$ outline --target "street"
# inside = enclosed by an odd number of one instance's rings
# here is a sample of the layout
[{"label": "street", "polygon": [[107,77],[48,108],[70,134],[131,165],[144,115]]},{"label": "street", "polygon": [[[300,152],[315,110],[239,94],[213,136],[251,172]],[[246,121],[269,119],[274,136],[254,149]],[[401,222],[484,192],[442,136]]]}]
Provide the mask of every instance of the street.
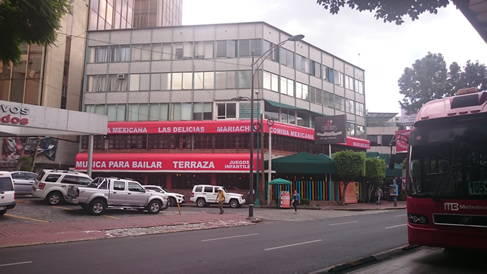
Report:
[{"label": "street", "polygon": [[[68,272],[72,273],[101,272],[123,273],[146,272],[188,273],[192,272],[207,273],[216,271],[226,273],[305,273],[354,260],[406,244],[406,222],[404,209],[377,213],[323,219],[286,222],[266,222],[253,226],[174,233],[125,238],[12,248],[0,250],[0,271],[14,273],[49,272],[55,273]],[[297,215],[309,211],[301,210]],[[295,215],[288,210],[289,215]]]}]

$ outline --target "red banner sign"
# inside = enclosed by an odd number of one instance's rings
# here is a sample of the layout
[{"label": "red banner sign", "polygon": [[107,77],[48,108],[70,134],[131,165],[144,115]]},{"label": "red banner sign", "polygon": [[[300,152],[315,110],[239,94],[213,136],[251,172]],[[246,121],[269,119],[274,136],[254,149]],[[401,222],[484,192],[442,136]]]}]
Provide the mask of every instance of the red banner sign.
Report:
[{"label": "red banner sign", "polygon": [[[211,133],[225,134],[226,133],[250,133],[250,120],[226,120],[224,121],[165,121],[143,122],[109,122],[107,130],[108,134],[163,134],[186,133],[198,134]],[[315,131],[311,128],[307,128],[283,123],[276,122],[271,128],[272,134],[308,140],[314,140]],[[347,143],[343,145],[368,149],[370,146],[370,141],[363,139],[347,137]],[[269,127],[266,120],[264,120],[263,132],[269,133]]]},{"label": "red banner sign", "polygon": [[[141,171],[180,172],[199,172],[203,171],[214,172],[250,172],[250,162],[249,154],[226,154],[222,153],[208,154],[192,154],[188,153],[182,154],[144,153],[93,153],[92,170],[97,171]],[[81,153],[76,156],[75,170],[87,171],[88,155],[85,153]],[[257,161],[257,154],[254,158],[254,170],[257,170],[256,159]],[[261,168],[263,163],[260,163]]]},{"label": "red banner sign", "polygon": [[395,132],[396,146],[396,152],[404,152],[408,150],[408,142],[410,135],[411,130],[401,130]]}]

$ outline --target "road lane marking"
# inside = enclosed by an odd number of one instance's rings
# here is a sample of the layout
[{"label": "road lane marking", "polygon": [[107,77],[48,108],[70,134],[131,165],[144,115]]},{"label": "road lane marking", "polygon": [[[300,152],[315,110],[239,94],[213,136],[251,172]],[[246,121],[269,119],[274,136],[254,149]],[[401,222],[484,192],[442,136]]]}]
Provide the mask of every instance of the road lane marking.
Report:
[{"label": "road lane marking", "polygon": [[49,221],[42,220],[26,217],[13,215],[9,214],[5,214],[5,216],[6,216],[22,219],[30,220],[39,222],[43,222],[47,223]]},{"label": "road lane marking", "polygon": [[394,216],[396,217],[403,217],[408,215],[406,214],[403,214],[399,215]]},{"label": "road lane marking", "polygon": [[118,218],[113,216],[107,215],[102,215],[103,217],[115,219],[120,219]]},{"label": "road lane marking", "polygon": [[264,249],[264,251],[267,251],[276,249],[280,249],[288,247],[296,246],[300,245],[304,245],[306,244],[318,242],[322,241],[322,239],[318,239],[320,240],[317,240],[305,242],[293,244],[282,246],[275,247]]},{"label": "road lane marking", "polygon": [[406,224],[403,224],[399,225],[391,226],[384,228],[387,229],[394,228],[408,225]]},{"label": "road lane marking", "polygon": [[220,240],[236,238],[252,236],[258,235],[258,233],[252,233],[254,234],[249,234],[233,236],[217,238],[201,240],[202,242],[211,241]]},{"label": "road lane marking", "polygon": [[20,262],[5,264],[0,264],[0,268],[1,267],[16,265],[25,264],[29,264],[33,262],[31,261],[26,261],[24,262]]},{"label": "road lane marking", "polygon": [[359,221],[350,221],[352,222],[337,223],[333,224],[329,224],[329,226],[341,225],[346,224],[356,223]]},{"label": "road lane marking", "polygon": [[72,208],[68,208],[59,206],[52,206],[52,207],[66,210],[74,210]]}]

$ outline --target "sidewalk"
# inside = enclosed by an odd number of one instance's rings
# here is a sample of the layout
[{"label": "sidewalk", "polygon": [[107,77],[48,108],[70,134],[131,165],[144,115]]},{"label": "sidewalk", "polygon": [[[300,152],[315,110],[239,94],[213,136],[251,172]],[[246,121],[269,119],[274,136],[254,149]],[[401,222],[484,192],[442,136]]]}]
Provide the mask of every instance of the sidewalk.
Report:
[{"label": "sidewalk", "polygon": [[[303,218],[309,219],[320,218],[324,215],[331,216],[325,212],[334,213],[335,218],[342,211],[355,211],[401,209],[405,207],[405,202],[399,202],[396,208],[392,202],[385,201],[382,205],[370,204],[351,204],[343,206],[331,206],[323,207],[319,210],[308,209],[301,207],[297,210],[306,214],[289,214],[289,210],[274,207],[268,208],[262,207],[262,213],[259,217],[259,207],[255,207],[255,217],[252,221],[247,219],[248,215],[240,213],[226,213],[222,215],[208,212],[189,212],[182,210],[182,216],[173,211],[164,211],[156,215],[146,214],[134,217],[118,219],[109,218],[109,216],[95,216],[89,221],[52,222],[48,223],[28,223],[6,224],[0,225],[0,248],[53,243],[113,238],[194,230],[199,230],[252,225],[256,222],[268,219],[276,221]],[[182,207],[195,206],[189,202]]]}]

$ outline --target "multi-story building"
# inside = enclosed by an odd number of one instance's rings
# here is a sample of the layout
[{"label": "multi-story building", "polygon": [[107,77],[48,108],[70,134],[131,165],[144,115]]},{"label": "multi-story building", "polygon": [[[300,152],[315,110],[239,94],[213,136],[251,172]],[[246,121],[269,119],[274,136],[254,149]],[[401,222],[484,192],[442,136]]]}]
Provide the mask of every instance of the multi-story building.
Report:
[{"label": "multi-story building", "polygon": [[[398,130],[397,113],[388,113],[372,112],[368,112],[366,121],[367,133],[367,138],[370,142],[370,148],[367,152],[376,152],[382,154],[391,154],[391,141],[393,141],[396,131]],[[395,154],[395,146],[392,146],[392,153]]]},{"label": "multi-story building", "polygon": [[[0,100],[69,110],[81,110],[81,100],[86,48],[86,30],[91,29],[119,29],[135,27],[148,27],[181,25],[182,11],[182,0],[81,0],[71,2],[70,12],[61,21],[62,28],[58,31],[57,41],[51,46],[27,45],[22,46],[21,63],[16,66],[0,63]],[[69,136],[44,134],[56,139],[58,150],[54,161],[41,155],[36,159],[36,165],[40,168],[49,166],[58,168],[74,166],[74,156],[79,150],[78,136]],[[0,161],[0,166],[5,167],[16,166],[9,160]]]},{"label": "multi-story building", "polygon": [[[253,144],[259,143],[267,153],[271,131],[273,158],[298,152],[327,153],[346,148],[364,150],[370,146],[365,137],[365,113],[364,70],[304,41],[288,41],[277,47],[281,43],[289,39],[291,35],[263,22],[185,26],[88,32],[85,83],[83,91],[83,104],[86,112],[109,115],[109,134],[95,138],[93,172],[123,173],[144,183],[159,184],[178,189],[190,189],[194,184],[205,183],[217,184],[240,189],[248,189],[250,128],[250,91],[255,90],[254,118],[262,120],[263,138],[256,138]],[[347,143],[326,146],[314,144],[314,121],[316,117],[347,114]],[[86,153],[77,155],[76,169],[86,170]],[[269,129],[268,123],[272,118],[274,125]],[[83,149],[87,147],[86,137],[82,143]]]}]

